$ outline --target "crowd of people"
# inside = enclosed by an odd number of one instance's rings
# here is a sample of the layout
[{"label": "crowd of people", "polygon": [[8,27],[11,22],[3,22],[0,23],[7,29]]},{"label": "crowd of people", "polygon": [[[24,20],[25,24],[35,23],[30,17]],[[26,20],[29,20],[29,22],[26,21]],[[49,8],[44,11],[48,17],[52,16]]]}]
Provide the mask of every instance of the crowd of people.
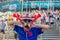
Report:
[{"label": "crowd of people", "polygon": [[[43,10],[42,11],[36,10],[31,10],[33,11],[25,12],[9,12],[11,11],[5,12],[0,12],[0,33],[1,31],[4,35],[5,34],[5,30],[8,30],[8,26],[12,26],[7,24],[9,23],[7,22],[12,21],[19,21],[17,18],[13,17],[13,14],[18,14],[24,16],[26,16],[27,13],[29,17],[30,17],[35,14],[38,15],[36,14],[41,14],[41,16],[37,22],[36,23],[38,22],[42,24],[48,24],[46,25],[50,24],[54,24],[55,21],[53,20],[59,20],[60,22],[60,10],[51,11],[53,10],[49,11]],[[15,38],[18,38],[16,36],[15,34]],[[13,26],[14,26],[14,25],[13,24]],[[16,29],[15,28],[15,30],[16,30]],[[15,31],[15,33],[16,33],[16,32]]]},{"label": "crowd of people", "polygon": [[50,24],[48,23],[53,24],[54,24],[54,20],[60,20],[60,14],[58,10],[56,10],[54,11],[44,12],[43,10],[42,15],[42,20],[45,20],[46,24]]}]

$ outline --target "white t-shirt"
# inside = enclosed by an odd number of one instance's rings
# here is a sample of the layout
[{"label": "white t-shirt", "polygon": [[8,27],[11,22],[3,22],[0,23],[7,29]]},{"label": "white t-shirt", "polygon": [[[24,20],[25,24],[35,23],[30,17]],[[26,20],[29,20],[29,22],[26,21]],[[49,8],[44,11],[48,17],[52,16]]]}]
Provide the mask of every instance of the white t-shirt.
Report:
[{"label": "white t-shirt", "polygon": [[57,13],[55,12],[52,13],[53,17],[56,17]]},{"label": "white t-shirt", "polygon": [[49,17],[44,17],[46,18],[46,22],[49,22]]},{"label": "white t-shirt", "polygon": [[2,20],[4,20],[8,19],[8,15],[4,16],[2,16]]},{"label": "white t-shirt", "polygon": [[41,19],[44,19],[45,15],[46,16],[44,12],[42,15],[41,13]]},{"label": "white t-shirt", "polygon": [[50,22],[54,22],[54,18],[50,18]]},{"label": "white t-shirt", "polygon": [[7,18],[4,16],[2,16],[2,20],[5,20]]},{"label": "white t-shirt", "polygon": [[8,15],[4,17],[6,18],[7,19],[8,19]]}]

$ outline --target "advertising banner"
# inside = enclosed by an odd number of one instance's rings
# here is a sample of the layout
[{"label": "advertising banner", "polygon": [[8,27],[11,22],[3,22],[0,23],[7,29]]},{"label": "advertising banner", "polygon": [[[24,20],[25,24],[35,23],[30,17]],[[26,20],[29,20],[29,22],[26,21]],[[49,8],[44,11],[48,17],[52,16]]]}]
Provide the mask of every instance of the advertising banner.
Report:
[{"label": "advertising banner", "polygon": [[15,11],[20,9],[20,2],[16,1],[12,2],[8,2],[0,3],[0,10],[8,9],[6,10],[10,11]]},{"label": "advertising banner", "polygon": [[[20,3],[22,2],[16,1],[12,2],[10,2],[0,3],[0,10],[4,10],[5,9],[9,11],[16,11],[21,9],[22,7],[23,9],[30,8],[47,8],[45,9],[49,8],[53,8],[51,7],[58,8],[59,10],[60,6],[60,2],[47,2],[49,1],[45,2],[37,1],[33,1],[23,2],[23,4]],[[21,6],[22,5],[24,6]]]}]

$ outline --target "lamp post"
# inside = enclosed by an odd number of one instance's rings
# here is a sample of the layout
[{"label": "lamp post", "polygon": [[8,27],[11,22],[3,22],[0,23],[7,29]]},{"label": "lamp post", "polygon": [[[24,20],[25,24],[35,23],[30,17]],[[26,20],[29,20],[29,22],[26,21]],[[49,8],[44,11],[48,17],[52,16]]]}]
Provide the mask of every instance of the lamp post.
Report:
[{"label": "lamp post", "polygon": [[49,10],[50,6],[49,8],[50,4],[50,1],[48,1],[48,9],[46,10],[50,11]]},{"label": "lamp post", "polygon": [[23,0],[20,0],[20,12],[22,16],[24,14],[22,13],[23,11]]},{"label": "lamp post", "polygon": [[26,13],[28,10],[28,0],[26,0]]}]

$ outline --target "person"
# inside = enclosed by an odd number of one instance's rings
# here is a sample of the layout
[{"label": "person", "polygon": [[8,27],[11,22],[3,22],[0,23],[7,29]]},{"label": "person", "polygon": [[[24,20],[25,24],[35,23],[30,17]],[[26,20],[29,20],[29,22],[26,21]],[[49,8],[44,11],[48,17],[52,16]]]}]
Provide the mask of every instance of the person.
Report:
[{"label": "person", "polygon": [[[17,33],[18,37],[19,40],[37,40],[38,35],[43,33],[44,31],[50,29],[48,28],[52,28],[48,25],[42,24],[41,23],[39,27],[38,24],[29,25],[31,24],[29,23],[33,20],[31,19],[23,19],[23,21],[24,23],[19,22],[21,21],[11,21],[7,23],[10,25],[14,24],[14,31]],[[18,24],[22,25],[23,26],[19,26]]]},{"label": "person", "polygon": [[52,14],[49,18],[50,20],[50,24],[54,24],[54,18]]},{"label": "person", "polygon": [[44,10],[42,10],[41,15],[41,21],[44,22],[45,21],[46,13]]},{"label": "person", "polygon": [[0,26],[2,27],[1,31],[4,35],[5,33],[6,24],[4,20],[2,20],[2,22]]},{"label": "person", "polygon": [[0,22],[0,35],[2,35],[2,40],[6,39],[5,38],[5,34],[6,28],[7,25],[5,20],[1,19]]}]

